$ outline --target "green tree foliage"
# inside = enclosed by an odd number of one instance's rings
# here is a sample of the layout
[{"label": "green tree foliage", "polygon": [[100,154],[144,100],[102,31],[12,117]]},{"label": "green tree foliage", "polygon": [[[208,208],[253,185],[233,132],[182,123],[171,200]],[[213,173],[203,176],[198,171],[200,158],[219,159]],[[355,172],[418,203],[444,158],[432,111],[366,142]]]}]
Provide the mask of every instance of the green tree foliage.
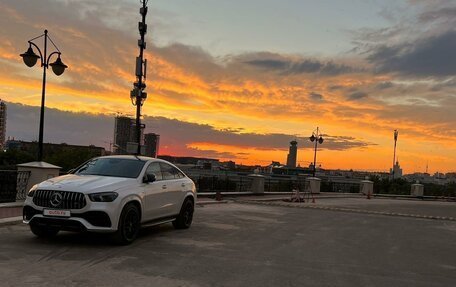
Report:
[{"label": "green tree foliage", "polygon": [[62,167],[62,171],[69,171],[69,170],[77,167],[86,161],[94,157],[98,156],[100,155],[95,152],[83,149],[79,149],[75,148],[76,149],[64,149],[56,151],[50,154],[45,155],[43,160],[46,162]]},{"label": "green tree foliage", "polygon": [[0,152],[0,169],[6,170],[9,169],[16,169],[16,165],[22,163],[30,162],[34,160],[35,158],[33,155],[27,152],[22,151],[18,150],[8,150],[4,152]]},{"label": "green tree foliage", "polygon": [[[62,172],[66,172],[80,165],[84,162],[96,156],[100,156],[99,151],[90,149],[70,146],[68,147],[63,146],[62,148],[58,148],[46,149],[45,147],[43,161],[62,167]],[[34,150],[30,151],[14,150],[9,150],[5,152],[0,152],[0,169],[16,169],[16,164],[31,162],[36,160],[36,154]]]},{"label": "green tree foliage", "polygon": [[405,195],[409,195],[410,193],[411,188],[411,184],[404,179],[400,178],[392,180],[391,180],[387,178],[381,178],[378,176],[370,176],[369,180],[373,181],[374,185],[374,194],[390,194]]},{"label": "green tree foliage", "polygon": [[[405,179],[396,179],[392,180],[385,178],[381,178],[377,176],[371,176],[370,180],[374,182],[374,194],[389,194],[406,195],[410,195],[411,189],[411,183],[406,181]],[[452,183],[447,183],[446,185],[442,185],[431,183],[424,183],[424,196],[455,197],[456,195],[456,183]]]}]

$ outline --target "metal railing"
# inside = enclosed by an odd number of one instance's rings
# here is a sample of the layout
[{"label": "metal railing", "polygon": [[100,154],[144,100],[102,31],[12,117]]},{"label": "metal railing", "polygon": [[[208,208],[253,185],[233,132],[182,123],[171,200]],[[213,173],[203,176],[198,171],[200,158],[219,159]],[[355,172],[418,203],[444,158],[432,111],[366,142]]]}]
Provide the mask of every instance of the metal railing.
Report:
[{"label": "metal railing", "polygon": [[17,181],[16,192],[17,190],[16,196],[16,200],[25,200],[27,193],[27,187],[31,172],[29,171],[18,171],[17,174]]},{"label": "metal railing", "polygon": [[13,202],[17,200],[25,200],[27,190],[26,190],[28,182],[30,176],[30,172],[28,171],[4,170],[0,170],[0,202]]},{"label": "metal railing", "polygon": [[252,192],[252,179],[247,176],[222,176],[224,177],[216,176],[189,176],[195,182],[196,186],[198,192],[218,192],[216,191],[225,192]]}]

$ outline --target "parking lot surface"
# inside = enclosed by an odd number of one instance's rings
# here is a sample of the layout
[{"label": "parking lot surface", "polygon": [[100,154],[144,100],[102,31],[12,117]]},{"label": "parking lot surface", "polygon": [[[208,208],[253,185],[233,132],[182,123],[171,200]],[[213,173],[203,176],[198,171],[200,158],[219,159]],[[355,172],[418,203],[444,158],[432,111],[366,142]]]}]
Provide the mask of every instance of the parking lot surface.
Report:
[{"label": "parking lot surface", "polygon": [[348,210],[370,213],[368,212],[376,213],[375,212],[387,214],[400,214],[404,216],[415,216],[422,217],[445,218],[456,221],[456,202],[444,201],[438,201],[432,200],[424,201],[420,199],[400,199],[374,198],[369,200],[364,197],[356,197],[324,198],[316,197],[311,204],[312,199],[306,197],[304,203],[296,202],[291,202],[285,203],[283,199],[290,201],[289,198],[282,197],[281,199],[271,200],[269,199],[265,200],[260,197],[240,199],[241,201],[254,202],[269,202],[273,205],[292,206],[306,208],[320,208]]},{"label": "parking lot surface", "polygon": [[[144,229],[139,239],[130,246],[117,246],[110,244],[106,236],[62,232],[54,240],[36,239],[23,224],[0,227],[0,286],[7,286],[427,286],[456,286],[456,222],[389,216],[251,204],[228,203],[197,207],[193,226],[188,230],[174,230],[170,224]],[[421,211],[420,202],[408,206],[415,214]],[[427,206],[425,210],[440,209],[436,206]]]}]

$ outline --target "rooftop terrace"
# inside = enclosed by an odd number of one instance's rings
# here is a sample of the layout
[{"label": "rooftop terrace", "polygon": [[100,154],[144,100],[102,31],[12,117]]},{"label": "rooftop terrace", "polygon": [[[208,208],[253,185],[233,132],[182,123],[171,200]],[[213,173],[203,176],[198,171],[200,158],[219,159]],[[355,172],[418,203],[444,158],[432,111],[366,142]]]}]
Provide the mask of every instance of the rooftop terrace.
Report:
[{"label": "rooftop terrace", "polygon": [[[108,244],[105,236],[85,234],[62,233],[54,240],[40,240],[35,238],[23,224],[0,227],[0,280],[4,286],[228,286],[452,286],[456,280],[456,222],[449,217],[456,217],[456,203],[430,201],[352,198],[319,198],[316,203],[293,204],[280,201],[254,201],[260,197],[234,197],[244,203],[229,200],[224,204],[201,204],[197,207],[194,224],[189,230],[175,231],[170,224],[143,230],[139,240],[130,246],[120,247]],[[423,217],[404,216],[404,214],[419,215]],[[433,220],[423,216],[436,216]],[[369,213],[384,212],[389,214]]]}]

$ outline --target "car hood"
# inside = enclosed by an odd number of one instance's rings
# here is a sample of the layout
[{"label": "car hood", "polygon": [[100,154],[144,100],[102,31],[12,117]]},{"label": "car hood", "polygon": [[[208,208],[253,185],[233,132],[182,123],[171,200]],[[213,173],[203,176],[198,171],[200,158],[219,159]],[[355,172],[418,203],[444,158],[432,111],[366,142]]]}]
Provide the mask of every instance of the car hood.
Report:
[{"label": "car hood", "polygon": [[78,175],[70,174],[49,179],[43,182],[38,185],[38,189],[47,190],[55,190],[70,191],[87,193],[98,192],[107,192],[114,191],[118,189],[127,187],[133,185],[137,183],[137,179],[102,176],[92,175]]}]

